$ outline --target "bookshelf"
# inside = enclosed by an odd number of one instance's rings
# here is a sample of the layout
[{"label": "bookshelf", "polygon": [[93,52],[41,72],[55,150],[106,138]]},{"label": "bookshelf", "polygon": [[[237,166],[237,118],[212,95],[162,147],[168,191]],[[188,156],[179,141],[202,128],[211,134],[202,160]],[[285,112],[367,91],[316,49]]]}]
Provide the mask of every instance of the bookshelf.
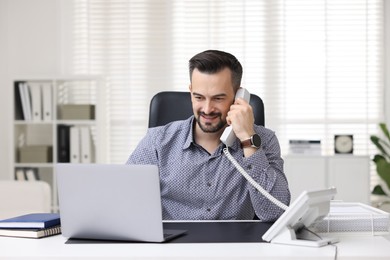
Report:
[{"label": "bookshelf", "polygon": [[96,76],[79,76],[75,77],[53,77],[43,78],[25,77],[15,79],[13,89],[14,112],[13,129],[13,174],[8,178],[23,181],[33,181],[40,180],[46,182],[50,185],[52,193],[52,212],[58,212],[58,206],[57,189],[54,164],[59,163],[105,163],[107,147],[107,118],[105,106],[107,98],[107,87],[104,78]]}]

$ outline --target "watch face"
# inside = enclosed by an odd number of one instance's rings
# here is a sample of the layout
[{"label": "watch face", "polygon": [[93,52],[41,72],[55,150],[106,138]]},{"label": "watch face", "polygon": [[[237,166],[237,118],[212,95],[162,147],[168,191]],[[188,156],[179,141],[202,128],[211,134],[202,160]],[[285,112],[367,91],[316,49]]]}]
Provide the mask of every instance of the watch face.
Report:
[{"label": "watch face", "polygon": [[352,154],[353,152],[353,136],[351,135],[335,135],[335,153],[344,154]]},{"label": "watch face", "polygon": [[258,134],[254,134],[252,137],[252,145],[256,147],[256,148],[260,148],[261,144],[261,139],[259,135]]}]

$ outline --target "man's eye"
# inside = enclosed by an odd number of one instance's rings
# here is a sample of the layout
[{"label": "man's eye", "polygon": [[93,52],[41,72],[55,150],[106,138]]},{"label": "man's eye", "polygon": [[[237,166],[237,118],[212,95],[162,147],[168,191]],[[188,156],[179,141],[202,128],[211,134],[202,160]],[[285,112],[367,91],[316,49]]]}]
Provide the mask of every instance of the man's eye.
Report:
[{"label": "man's eye", "polygon": [[202,100],[202,97],[198,96],[195,96],[195,99],[198,100]]}]

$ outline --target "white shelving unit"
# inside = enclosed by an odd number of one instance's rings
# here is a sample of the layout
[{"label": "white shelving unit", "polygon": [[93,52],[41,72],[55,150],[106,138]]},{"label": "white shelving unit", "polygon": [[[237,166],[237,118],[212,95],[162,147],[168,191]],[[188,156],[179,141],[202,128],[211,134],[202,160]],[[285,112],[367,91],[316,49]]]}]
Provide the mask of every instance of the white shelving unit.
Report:
[{"label": "white shelving unit", "polygon": [[335,199],[347,202],[358,202],[370,204],[370,160],[369,156],[343,155],[326,156],[314,155],[289,155],[284,157],[285,165],[284,170],[288,180],[291,193],[291,201],[294,201],[303,190],[307,190],[324,189],[333,186],[337,188],[337,194]]},{"label": "white shelving unit", "polygon": [[[91,163],[105,163],[108,144],[107,130],[106,99],[107,101],[106,84],[104,78],[93,76],[81,76],[79,77],[56,77],[40,78],[28,77],[18,78],[14,80],[14,95],[13,99],[14,105],[13,137],[14,141],[13,152],[13,169],[12,174],[8,179],[18,179],[17,172],[25,171],[32,169],[38,179],[46,182],[51,186],[52,194],[52,211],[57,213],[58,209],[57,189],[54,165],[59,162],[70,162],[70,158],[68,160],[59,157],[59,141],[58,126],[62,125],[70,127],[84,128],[88,129],[90,145]],[[20,96],[19,84],[27,83],[30,92],[32,88],[31,85],[39,85],[42,91],[43,85],[50,87],[50,95],[51,99],[50,104],[52,115],[44,119],[43,110],[40,119],[34,116],[30,119],[24,114],[22,100]],[[35,147],[38,146],[51,147],[51,152],[46,160],[41,161],[21,159],[21,150],[24,147]],[[81,114],[75,113],[77,119],[73,119],[68,116],[64,120],[62,116],[63,105],[79,105],[93,107],[90,118],[77,118]],[[48,104],[47,99],[41,90],[40,101],[42,107]],[[70,135],[65,142],[70,146]],[[34,102],[32,94],[30,103]],[[25,181],[31,181],[28,177]]]}]

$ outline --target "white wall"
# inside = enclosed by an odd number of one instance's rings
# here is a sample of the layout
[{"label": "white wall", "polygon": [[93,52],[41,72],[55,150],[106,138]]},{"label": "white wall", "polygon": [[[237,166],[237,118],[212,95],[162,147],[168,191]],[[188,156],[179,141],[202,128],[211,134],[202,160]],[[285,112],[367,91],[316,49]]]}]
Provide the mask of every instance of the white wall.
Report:
[{"label": "white wall", "polygon": [[0,1],[0,111],[4,111],[0,113],[0,175],[0,179],[2,179],[4,175],[3,173],[9,171],[10,167],[9,166],[10,159],[9,152],[9,148],[7,140],[9,136],[9,132],[10,126],[9,121],[11,108],[7,99],[10,99],[10,93],[8,89],[7,82],[6,78],[8,74],[7,66],[7,46],[6,42],[7,38],[7,22],[6,24],[7,16],[7,1]]},{"label": "white wall", "polygon": [[60,0],[0,0],[0,112],[0,122],[1,126],[0,135],[0,145],[1,149],[0,158],[0,179],[9,178],[12,174],[11,160],[12,156],[8,151],[12,151],[13,143],[11,139],[12,135],[13,106],[12,99],[12,85],[13,79],[32,76],[39,77],[51,76],[60,74],[61,70],[61,37]]}]

